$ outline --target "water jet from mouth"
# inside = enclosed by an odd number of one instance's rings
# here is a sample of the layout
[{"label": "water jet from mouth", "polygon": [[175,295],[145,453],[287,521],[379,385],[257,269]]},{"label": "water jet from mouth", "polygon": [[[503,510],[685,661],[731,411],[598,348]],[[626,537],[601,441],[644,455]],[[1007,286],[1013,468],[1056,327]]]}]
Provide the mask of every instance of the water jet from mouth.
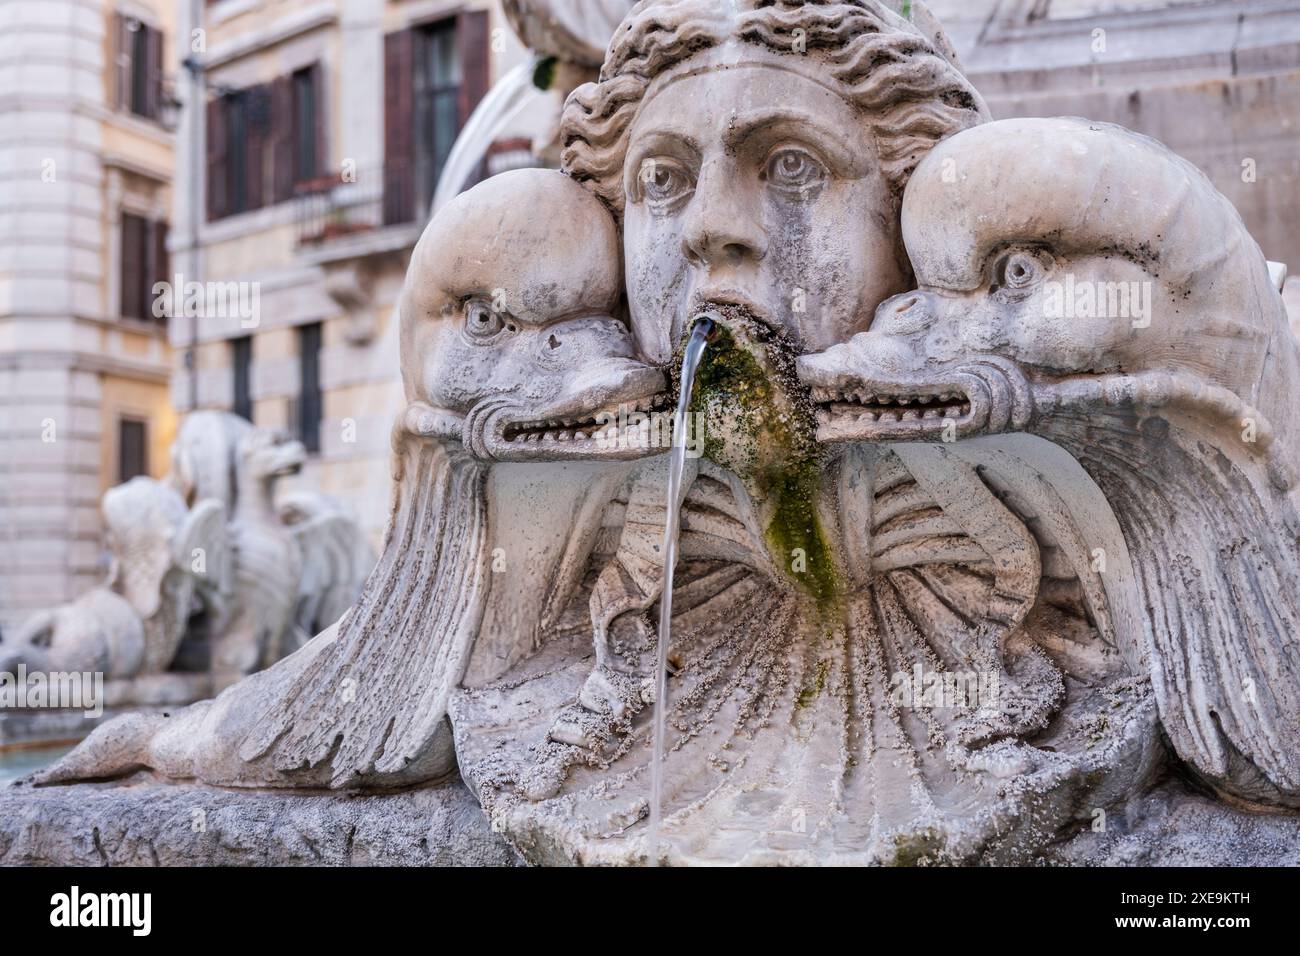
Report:
[{"label": "water jet from mouth", "polygon": [[673,581],[680,522],[681,487],[685,465],[686,447],[686,421],[696,374],[707,346],[713,336],[717,315],[703,311],[694,318],[683,358],[679,399],[673,422],[673,435],[668,484],[667,513],[663,548],[664,578],[660,607],[653,706],[650,814],[647,841],[649,862],[655,866],[659,861],[659,834],[662,814],[663,762],[666,755],[667,661],[671,630]]}]

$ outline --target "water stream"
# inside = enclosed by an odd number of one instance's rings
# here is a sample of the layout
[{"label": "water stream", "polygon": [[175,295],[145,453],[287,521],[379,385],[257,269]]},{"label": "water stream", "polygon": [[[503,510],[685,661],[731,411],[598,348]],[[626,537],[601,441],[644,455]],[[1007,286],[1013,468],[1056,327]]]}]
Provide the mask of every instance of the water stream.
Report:
[{"label": "water stream", "polygon": [[663,764],[666,754],[667,674],[667,658],[671,635],[673,583],[680,522],[681,491],[686,455],[686,421],[697,370],[715,326],[713,313],[704,312],[695,317],[691,334],[686,346],[682,365],[679,400],[674,417],[667,497],[667,513],[663,546],[664,578],[660,604],[653,712],[653,744],[650,780],[651,787],[648,838],[648,854],[651,865],[659,865],[659,840],[662,812]]}]

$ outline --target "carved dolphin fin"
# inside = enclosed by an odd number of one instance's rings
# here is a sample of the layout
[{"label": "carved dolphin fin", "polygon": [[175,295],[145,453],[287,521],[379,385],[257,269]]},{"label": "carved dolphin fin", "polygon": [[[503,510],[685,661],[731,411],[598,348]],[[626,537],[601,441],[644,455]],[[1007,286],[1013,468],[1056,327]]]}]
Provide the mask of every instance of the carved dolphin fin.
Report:
[{"label": "carved dolphin fin", "polygon": [[445,723],[447,700],[463,675],[484,610],[488,561],[485,482],[488,466],[455,447],[414,438],[399,449],[397,500],[384,552],[356,604],[340,623],[338,638],[305,667],[287,693],[279,696],[239,749],[245,761],[266,759],[284,773],[329,764],[332,787],[344,787],[383,778],[396,784],[436,776],[454,766]]}]

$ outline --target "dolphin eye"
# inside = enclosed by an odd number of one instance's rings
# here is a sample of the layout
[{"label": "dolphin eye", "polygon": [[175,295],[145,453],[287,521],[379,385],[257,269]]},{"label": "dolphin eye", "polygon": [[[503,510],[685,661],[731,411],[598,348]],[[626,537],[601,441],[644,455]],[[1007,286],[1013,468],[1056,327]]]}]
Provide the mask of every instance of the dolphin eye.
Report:
[{"label": "dolphin eye", "polygon": [[513,325],[502,312],[493,308],[492,304],[483,300],[475,299],[469,301],[465,307],[465,333],[472,340],[480,343],[492,340],[508,329],[513,330]]},{"label": "dolphin eye", "polygon": [[1013,292],[1029,289],[1041,281],[1048,271],[1048,260],[1047,255],[1029,251],[1017,251],[1004,256],[999,262],[994,275],[994,290],[1001,287]]}]

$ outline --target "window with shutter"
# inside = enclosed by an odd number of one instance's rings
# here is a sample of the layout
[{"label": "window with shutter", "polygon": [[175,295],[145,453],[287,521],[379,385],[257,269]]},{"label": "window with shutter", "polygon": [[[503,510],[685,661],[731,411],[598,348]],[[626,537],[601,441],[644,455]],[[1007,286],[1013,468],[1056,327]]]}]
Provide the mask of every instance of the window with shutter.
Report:
[{"label": "window with shutter", "polygon": [[[465,11],[457,17],[457,38],[462,77],[458,102],[458,133],[465,125],[490,88],[490,40],[489,17],[487,11]],[[465,184],[465,189],[474,185],[486,175],[486,164],[481,164],[478,170]]]},{"label": "window with shutter", "polygon": [[415,205],[412,214],[425,208],[431,203],[441,171],[461,126],[460,120],[462,93],[461,45],[458,41],[458,19],[439,22],[422,28],[417,33],[413,79],[415,146],[414,192]]},{"label": "window with shutter", "polygon": [[143,320],[154,320],[154,285],[160,281],[167,281],[169,268],[166,244],[168,227],[165,221],[155,222],[131,213],[123,212],[121,216],[120,261],[120,314],[124,317]]},{"label": "window with shutter", "polygon": [[118,483],[126,482],[135,477],[148,474],[147,422],[136,418],[120,417],[118,423]]},{"label": "window with shutter", "polygon": [[146,62],[145,71],[146,75],[145,110],[144,115],[156,121],[161,116],[164,82],[163,33],[159,30],[144,26]]},{"label": "window with shutter", "polygon": [[243,111],[243,125],[245,149],[245,163],[242,188],[243,198],[241,209],[245,211],[261,208],[266,203],[265,184],[268,178],[266,168],[267,153],[271,135],[271,93],[268,85],[260,85],[242,91],[239,97]]},{"label": "window with shutter", "polygon": [[321,173],[318,153],[320,120],[318,98],[318,67],[313,66],[295,72],[292,76],[293,177],[295,184],[310,182]]},{"label": "window with shutter", "polygon": [[113,58],[110,80],[110,98],[114,109],[123,109],[142,118],[157,120],[161,114],[164,91],[164,38],[161,31],[145,24],[135,17],[114,13],[112,22]]},{"label": "window with shutter", "polygon": [[207,103],[206,142],[206,169],[207,211],[209,220],[219,219],[227,214],[227,184],[228,170],[226,142],[227,121],[226,117],[227,97],[219,97]]},{"label": "window with shutter", "polygon": [[386,225],[412,221],[416,201],[412,189],[412,168],[414,160],[414,143],[411,133],[413,114],[413,53],[415,30],[407,29],[385,36],[384,114],[385,138],[383,200],[383,220]]},{"label": "window with shutter", "polygon": [[459,104],[459,127],[463,127],[490,88],[490,44],[489,15],[485,10],[462,12],[457,19],[457,38],[462,78]]},{"label": "window with shutter", "polygon": [[294,175],[293,82],[291,76],[280,76],[271,82],[272,146],[272,192],[274,202],[282,202],[294,197]]},{"label": "window with shutter", "polygon": [[250,422],[253,418],[253,409],[251,397],[252,336],[244,336],[230,340],[233,382],[233,395],[232,412]]},{"label": "window with shutter", "polygon": [[298,435],[308,452],[320,452],[320,426],[323,410],[320,376],[320,354],[322,338],[322,324],[312,323],[298,327],[300,370],[300,386],[298,406]]},{"label": "window with shutter", "polygon": [[[153,307],[153,303],[155,299],[154,287],[159,282],[167,283],[171,282],[169,253],[167,247],[169,224],[165,221],[153,222],[153,242],[152,277],[149,283],[149,314],[151,318],[155,317]],[[168,318],[164,315],[158,319],[165,323]]]},{"label": "window with shutter", "polygon": [[148,244],[148,221],[142,217],[124,212],[121,216],[120,255],[120,314],[126,318],[144,319],[149,317],[146,304],[148,300],[145,287],[149,259]]},{"label": "window with shutter", "polygon": [[241,213],[249,208],[248,167],[250,152],[248,133],[248,98],[245,91],[238,91],[225,96],[224,118],[225,122],[224,133],[226,145],[226,198],[225,215]]}]

